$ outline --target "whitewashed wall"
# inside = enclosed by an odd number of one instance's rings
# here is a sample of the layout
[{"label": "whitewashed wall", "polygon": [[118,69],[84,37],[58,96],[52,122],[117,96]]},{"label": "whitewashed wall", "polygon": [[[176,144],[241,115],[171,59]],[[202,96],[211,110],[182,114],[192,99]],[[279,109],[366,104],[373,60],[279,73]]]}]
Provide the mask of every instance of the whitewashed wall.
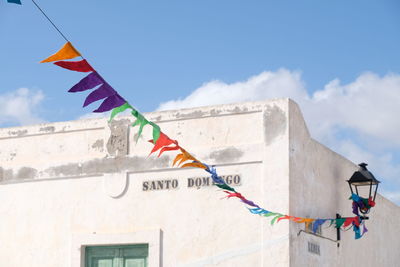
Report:
[{"label": "whitewashed wall", "polygon": [[[243,204],[236,200],[221,199],[225,194],[215,187],[187,188],[187,179],[191,177],[203,177],[207,174],[203,170],[170,168],[175,152],[166,153],[158,159],[156,155],[148,157],[152,145],[145,140],[151,139],[150,129],[146,129],[143,137],[136,144],[134,140],[137,129],[129,127],[131,117],[120,117],[110,125],[105,118],[38,125],[26,127],[0,129],[0,211],[3,216],[0,225],[0,262],[12,266],[80,266],[82,245],[135,243],[146,242],[150,243],[150,266],[337,266],[352,259],[350,253],[361,245],[375,250],[371,244],[377,241],[382,251],[386,248],[377,232],[392,238],[394,249],[399,243],[388,232],[395,222],[385,219],[385,230],[380,224],[386,213],[399,214],[399,208],[379,197],[376,210],[368,224],[370,231],[364,240],[354,241],[352,232],[345,232],[339,248],[333,243],[316,238],[321,247],[321,256],[313,255],[307,252],[307,241],[316,237],[305,235],[296,236],[301,226],[285,222],[270,227],[270,220],[249,213]],[[211,164],[216,164],[221,175],[237,174],[241,175],[241,185],[236,187],[239,191],[267,209],[284,213],[290,212],[299,216],[333,216],[337,210],[343,215],[350,215],[351,211],[345,179],[355,170],[353,164],[311,139],[296,104],[286,99],[228,105],[145,114],[150,119],[158,123],[167,135],[178,140],[180,144],[198,158]],[[143,191],[143,181],[174,179],[179,181],[178,189]],[[386,263],[391,264],[397,256],[387,256]],[[334,230],[325,230],[323,234],[335,236]]]},{"label": "whitewashed wall", "polygon": [[[289,103],[290,182],[290,213],[296,216],[304,216],[324,218],[335,218],[337,213],[344,217],[352,217],[352,201],[348,199],[350,195],[350,191],[347,181],[353,173],[358,170],[358,166],[340,155],[330,150],[311,138],[297,104],[293,102]],[[400,256],[400,233],[397,229],[400,225],[400,208],[378,194],[376,201],[376,206],[369,214],[370,219],[365,222],[369,231],[361,239],[355,240],[353,231],[341,232],[339,245],[329,240],[313,236],[300,231],[304,227],[294,223],[290,224],[290,266],[296,267],[309,266],[366,266],[370,267],[381,266],[399,266]],[[337,240],[336,228],[329,227],[329,223],[322,226],[322,236]],[[319,255],[308,251],[308,242],[319,246]]]}]

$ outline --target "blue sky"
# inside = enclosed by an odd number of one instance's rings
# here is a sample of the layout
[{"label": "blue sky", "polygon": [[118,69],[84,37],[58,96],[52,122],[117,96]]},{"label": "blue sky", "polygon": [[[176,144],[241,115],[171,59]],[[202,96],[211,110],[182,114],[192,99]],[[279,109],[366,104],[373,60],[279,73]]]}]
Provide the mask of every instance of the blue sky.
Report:
[{"label": "blue sky", "polygon": [[[230,101],[260,100],[271,97],[290,97],[296,100],[302,108],[313,137],[354,161],[368,161],[371,170],[384,181],[383,192],[395,202],[400,203],[400,155],[399,151],[400,141],[395,133],[400,127],[395,115],[399,112],[397,97],[400,93],[400,15],[400,2],[395,0],[367,1],[224,1],[127,1],[72,0],[64,1],[36,0],[63,31],[76,47],[113,87],[140,110],[146,112],[161,108],[176,108],[227,102],[222,94],[209,104],[209,93],[215,90],[221,92],[226,88],[238,91]],[[60,48],[64,41],[29,0],[22,0],[23,6],[8,4],[3,0],[0,4],[0,59],[3,65],[0,83],[0,104],[14,97],[30,107],[21,111],[0,107],[0,126],[4,127],[46,121],[59,121],[76,119],[90,112],[94,107],[82,109],[83,95],[68,94],[67,90],[84,75],[64,70],[50,64],[37,63]],[[256,87],[251,79],[260,79],[263,87]]]}]

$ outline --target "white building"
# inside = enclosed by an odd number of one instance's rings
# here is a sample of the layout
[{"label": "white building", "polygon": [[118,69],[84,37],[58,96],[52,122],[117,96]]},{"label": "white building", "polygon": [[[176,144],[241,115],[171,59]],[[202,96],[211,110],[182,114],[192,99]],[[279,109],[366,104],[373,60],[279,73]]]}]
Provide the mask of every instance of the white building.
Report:
[{"label": "white building", "polygon": [[[207,173],[199,169],[182,169],[170,167],[176,152],[167,152],[159,158],[154,155],[147,157],[153,145],[141,138],[136,145],[134,139],[137,129],[129,126],[131,117],[118,117],[109,125],[106,119],[93,119],[0,129],[0,213],[0,266],[61,267],[157,266],[170,267],[194,266],[198,267],[267,266],[400,266],[400,208],[379,195],[367,222],[369,233],[355,241],[353,231],[342,232],[338,247],[335,228],[322,227],[322,238],[302,231],[304,224],[283,221],[271,227],[270,219],[252,214],[236,199],[220,199],[226,195],[214,186],[207,186]],[[304,217],[321,218],[335,218],[336,213],[346,216],[352,216],[350,193],[346,180],[358,169],[356,165],[311,138],[298,106],[288,98],[263,102],[228,105],[149,113],[147,117],[161,126],[164,132],[197,157],[205,162],[216,165],[220,175],[224,175],[242,194],[268,210]]]}]

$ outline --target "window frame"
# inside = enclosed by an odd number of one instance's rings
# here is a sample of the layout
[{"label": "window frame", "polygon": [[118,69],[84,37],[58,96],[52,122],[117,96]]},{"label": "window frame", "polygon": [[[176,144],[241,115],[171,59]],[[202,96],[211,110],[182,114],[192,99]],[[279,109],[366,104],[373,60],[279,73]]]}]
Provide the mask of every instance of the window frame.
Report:
[{"label": "window frame", "polygon": [[[132,258],[137,259],[145,259],[145,266],[148,266],[149,244],[127,244],[125,245],[104,245],[86,246],[84,247],[85,253],[85,267],[90,267],[91,262],[102,249],[105,254],[99,254],[105,256],[111,257],[114,261],[117,259],[121,260],[122,259]],[[131,255],[135,253],[137,255]],[[123,252],[127,252],[126,254]]]},{"label": "window frame", "polygon": [[71,250],[70,254],[71,256],[70,267],[85,267],[86,262],[85,257],[85,247],[98,246],[116,246],[148,244],[148,258],[147,262],[148,266],[161,266],[162,260],[162,230],[158,229],[156,230],[149,230],[117,234],[99,234],[95,233],[89,234],[82,233],[72,234],[71,239]]}]

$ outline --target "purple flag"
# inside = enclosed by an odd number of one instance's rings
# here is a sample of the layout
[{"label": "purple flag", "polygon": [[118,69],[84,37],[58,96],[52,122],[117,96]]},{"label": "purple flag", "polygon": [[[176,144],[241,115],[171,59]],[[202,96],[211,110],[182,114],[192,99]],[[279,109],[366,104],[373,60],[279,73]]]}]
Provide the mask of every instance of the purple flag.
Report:
[{"label": "purple flag", "polygon": [[68,91],[69,92],[79,92],[91,89],[103,83],[104,83],[104,81],[100,75],[97,72],[93,72],[81,80]]},{"label": "purple flag", "polygon": [[366,226],[364,221],[363,226],[362,235],[364,235],[367,231],[368,233],[368,228],[367,230]]},{"label": "purple flag", "polygon": [[250,201],[246,199],[241,199],[242,202],[248,205],[255,207],[260,208],[259,206],[252,201]]},{"label": "purple flag", "polygon": [[359,213],[358,208],[359,208],[356,202],[354,200],[352,203],[352,210],[353,214],[357,215],[358,217],[359,215]]},{"label": "purple flag", "polygon": [[93,111],[94,112],[99,113],[108,111],[116,107],[118,107],[126,103],[126,102],[121,96],[116,93],[116,94],[106,98],[99,107],[99,108]]},{"label": "purple flag", "polygon": [[89,94],[86,99],[84,103],[83,107],[85,107],[90,104],[101,99],[109,97],[115,94],[116,94],[116,92],[109,84],[105,83],[104,84],[100,86],[100,87]]}]

